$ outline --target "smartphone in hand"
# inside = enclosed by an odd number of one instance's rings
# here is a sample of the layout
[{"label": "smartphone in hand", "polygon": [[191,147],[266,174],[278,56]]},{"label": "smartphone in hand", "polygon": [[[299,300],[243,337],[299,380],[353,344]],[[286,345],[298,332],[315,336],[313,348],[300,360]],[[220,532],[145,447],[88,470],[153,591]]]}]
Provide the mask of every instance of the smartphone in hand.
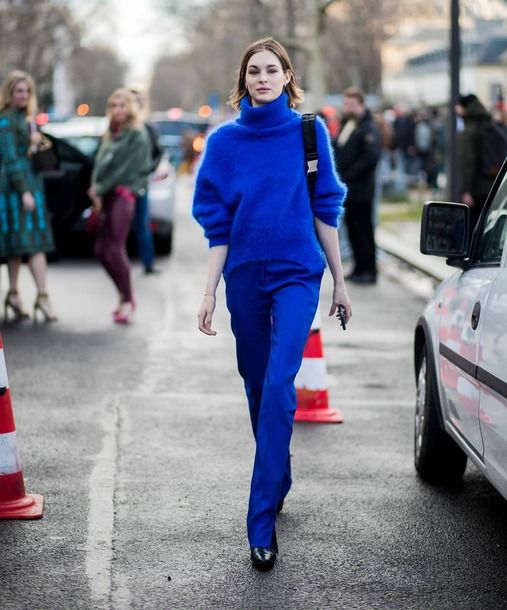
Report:
[{"label": "smartphone in hand", "polygon": [[344,331],[346,330],[346,310],[344,306],[340,304],[337,309],[337,317],[339,318],[340,324]]}]

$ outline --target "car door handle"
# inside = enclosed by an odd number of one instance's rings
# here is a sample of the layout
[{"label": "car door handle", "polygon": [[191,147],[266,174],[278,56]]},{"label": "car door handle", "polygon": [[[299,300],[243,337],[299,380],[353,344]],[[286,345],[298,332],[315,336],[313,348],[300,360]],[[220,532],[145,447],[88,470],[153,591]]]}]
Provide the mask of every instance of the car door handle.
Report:
[{"label": "car door handle", "polygon": [[481,311],[481,307],[480,302],[476,302],[473,308],[471,316],[471,325],[473,330],[477,330],[476,329],[479,323],[479,320]]}]

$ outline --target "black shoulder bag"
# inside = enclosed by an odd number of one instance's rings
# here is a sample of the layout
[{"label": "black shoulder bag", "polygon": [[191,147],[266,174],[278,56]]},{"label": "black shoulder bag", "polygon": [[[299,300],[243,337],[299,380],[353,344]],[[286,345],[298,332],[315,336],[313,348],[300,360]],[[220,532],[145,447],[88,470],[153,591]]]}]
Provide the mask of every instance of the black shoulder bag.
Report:
[{"label": "black shoulder bag", "polygon": [[305,155],[305,161],[307,184],[310,198],[313,196],[318,173],[318,159],[316,133],[316,128],[315,124],[316,120],[316,115],[312,113],[302,114],[302,126]]}]

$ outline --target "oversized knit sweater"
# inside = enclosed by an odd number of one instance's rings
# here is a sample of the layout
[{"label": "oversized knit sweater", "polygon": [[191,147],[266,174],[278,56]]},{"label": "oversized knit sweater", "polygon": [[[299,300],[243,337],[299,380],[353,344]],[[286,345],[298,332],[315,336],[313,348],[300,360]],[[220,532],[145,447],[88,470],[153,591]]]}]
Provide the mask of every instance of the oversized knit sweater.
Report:
[{"label": "oversized knit sweater", "polygon": [[328,133],[320,118],[316,122],[318,161],[318,177],[311,202],[307,186],[301,115],[289,107],[287,94],[283,93],[275,101],[253,108],[248,97],[242,99],[240,116],[235,120],[222,125],[209,135],[197,175],[192,214],[202,226],[211,246],[228,245],[228,254],[224,270],[225,277],[236,267],[249,262],[275,260],[290,260],[311,268],[323,263],[323,253],[316,235],[314,217],[333,227],[337,227],[346,194],[346,188],[336,173]]}]

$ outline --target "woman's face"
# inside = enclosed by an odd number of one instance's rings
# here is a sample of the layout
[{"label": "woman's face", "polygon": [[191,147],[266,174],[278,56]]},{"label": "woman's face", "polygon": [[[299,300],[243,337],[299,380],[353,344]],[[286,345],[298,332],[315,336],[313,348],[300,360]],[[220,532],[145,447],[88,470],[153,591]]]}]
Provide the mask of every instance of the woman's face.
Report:
[{"label": "woman's face", "polygon": [[11,106],[15,108],[22,109],[27,108],[30,96],[30,89],[27,82],[23,81],[19,81],[14,87],[12,94],[11,101]]},{"label": "woman's face", "polygon": [[125,100],[119,97],[113,99],[110,104],[110,109],[112,120],[116,123],[123,123],[127,121],[128,115],[128,110],[127,105]]},{"label": "woman's face", "polygon": [[285,85],[289,82],[289,72],[284,73],[279,58],[270,51],[264,50],[253,55],[250,59],[247,65],[245,80],[246,87],[251,98],[252,106],[259,106],[270,102],[278,98],[281,94]]}]

